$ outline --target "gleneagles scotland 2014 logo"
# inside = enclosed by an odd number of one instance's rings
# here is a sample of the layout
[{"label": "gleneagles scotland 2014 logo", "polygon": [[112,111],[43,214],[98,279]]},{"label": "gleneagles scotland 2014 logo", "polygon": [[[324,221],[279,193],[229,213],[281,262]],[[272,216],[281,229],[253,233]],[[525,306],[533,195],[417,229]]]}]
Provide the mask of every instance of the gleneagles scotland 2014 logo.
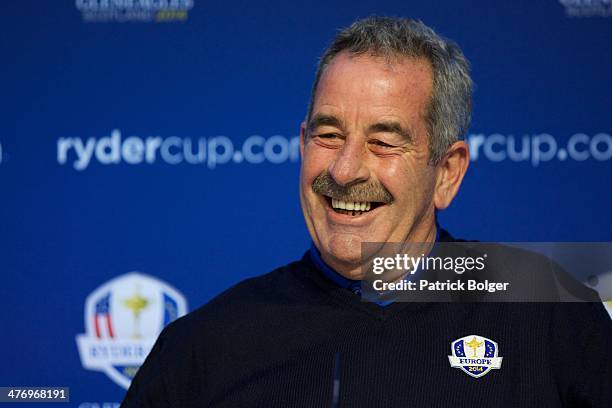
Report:
[{"label": "gleneagles scotland 2014 logo", "polygon": [[451,351],[452,355],[448,356],[451,367],[458,368],[474,378],[482,377],[493,369],[501,369],[502,357],[498,357],[499,349],[498,344],[493,340],[477,335],[469,335],[451,342]]},{"label": "gleneagles scotland 2014 logo", "polygon": [[131,272],[111,280],[97,288],[87,297],[85,305],[85,323],[86,333],[75,336],[82,364],[85,369],[105,372],[118,385],[127,389],[136,373],[150,351],[161,330],[168,324],[177,318],[187,313],[187,303],[183,295],[174,288],[158,279],[138,272]]}]

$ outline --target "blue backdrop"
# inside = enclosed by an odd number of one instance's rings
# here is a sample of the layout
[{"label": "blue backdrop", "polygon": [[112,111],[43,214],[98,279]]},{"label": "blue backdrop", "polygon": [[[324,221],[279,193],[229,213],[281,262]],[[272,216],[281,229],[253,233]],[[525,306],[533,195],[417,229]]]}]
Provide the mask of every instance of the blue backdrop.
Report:
[{"label": "blue backdrop", "polygon": [[[299,165],[296,140],[305,111],[318,56],[339,28],[372,14],[416,17],[459,43],[472,64],[475,87],[473,120],[469,138],[474,158],[460,193],[451,208],[441,214],[441,224],[457,236],[486,241],[612,241],[611,193],[612,147],[611,21],[609,5],[583,1],[488,1],[484,0],[285,2],[175,0],[147,2],[63,1],[2,1],[0,44],[2,59],[2,131],[0,135],[0,303],[1,351],[0,386],[71,386],[71,405],[84,407],[112,406],[124,395],[124,388],[103,371],[84,368],[75,336],[87,333],[87,322],[104,322],[104,318],[139,320],[135,313],[105,311],[101,300],[92,298],[97,309],[86,310],[86,298],[109,280],[135,270],[173,286],[192,310],[235,283],[300,257],[310,243],[297,198]],[[162,288],[143,281],[135,293]]]}]

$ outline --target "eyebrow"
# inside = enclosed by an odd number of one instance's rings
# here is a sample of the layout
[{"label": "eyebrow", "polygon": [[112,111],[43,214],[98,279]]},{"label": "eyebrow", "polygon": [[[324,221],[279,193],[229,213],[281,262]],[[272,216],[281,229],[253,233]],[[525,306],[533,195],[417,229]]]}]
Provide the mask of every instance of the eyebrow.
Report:
[{"label": "eyebrow", "polygon": [[336,116],[323,114],[317,114],[312,117],[308,123],[307,127],[310,132],[321,126],[328,126],[335,127],[341,130],[344,130],[344,126],[342,121],[338,118]]},{"label": "eyebrow", "polygon": [[398,135],[410,143],[414,143],[414,139],[412,136],[411,132],[404,128],[402,126],[399,122],[393,121],[385,121],[383,122],[376,123],[368,127],[368,133],[394,133]]}]

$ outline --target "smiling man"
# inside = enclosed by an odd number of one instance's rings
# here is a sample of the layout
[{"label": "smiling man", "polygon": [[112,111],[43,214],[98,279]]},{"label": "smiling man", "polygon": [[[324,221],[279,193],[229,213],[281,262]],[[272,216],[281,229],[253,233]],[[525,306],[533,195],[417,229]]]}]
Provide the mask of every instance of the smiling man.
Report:
[{"label": "smiling man", "polygon": [[[467,144],[458,138],[467,127],[471,102],[471,83],[469,79],[467,63],[455,45],[447,44],[447,61],[431,61],[426,52],[408,48],[404,54],[398,52],[409,44],[390,44],[388,49],[377,43],[374,19],[369,27],[365,24],[355,29],[371,30],[370,43],[343,44],[342,35],[322,59],[307,120],[301,127],[302,167],[300,189],[302,206],[309,231],[324,261],[336,271],[348,278],[360,278],[362,265],[361,242],[434,242],[436,235],[435,209],[446,209],[455,195],[469,164]],[[433,105],[435,101],[456,102],[455,106],[448,106],[457,122],[448,124],[450,129],[432,135],[434,116],[441,108]],[[413,23],[413,29],[422,31],[422,35],[434,35],[422,26]],[[452,76],[449,72],[451,68],[462,75]],[[445,140],[434,140],[446,136]]]},{"label": "smiling man", "polygon": [[122,405],[128,407],[260,406],[265,407],[460,407],[473,405],[503,407],[612,407],[610,321],[600,304],[519,303],[364,302],[361,297],[362,267],[388,243],[425,243],[430,248],[436,244],[455,240],[436,225],[436,211],[447,208],[457,193],[469,163],[468,147],[461,139],[470,122],[472,86],[467,62],[459,48],[420,22],[408,19],[366,18],[341,31],[323,55],[318,68],[306,119],[301,126],[300,201],[313,244],[300,260],[234,286],[199,309],[167,326],[136,376]]}]

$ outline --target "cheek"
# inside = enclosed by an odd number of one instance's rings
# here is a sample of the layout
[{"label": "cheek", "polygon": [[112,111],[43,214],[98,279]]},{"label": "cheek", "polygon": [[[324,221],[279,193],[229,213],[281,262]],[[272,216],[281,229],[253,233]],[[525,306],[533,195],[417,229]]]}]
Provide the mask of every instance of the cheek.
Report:
[{"label": "cheek", "polygon": [[304,182],[311,184],[313,180],[329,167],[329,165],[333,160],[333,152],[327,149],[321,147],[312,142],[306,144],[302,160],[301,177]]},{"label": "cheek", "polygon": [[406,190],[412,183],[415,175],[414,170],[409,161],[402,157],[398,157],[397,159],[392,159],[380,160],[376,165],[378,178],[381,182],[391,193],[396,201],[406,197]]},{"label": "cheek", "polygon": [[326,169],[326,158],[324,154],[311,143],[310,143],[305,146],[300,171],[300,198],[303,209],[309,213],[313,211],[318,211],[319,207],[319,198],[312,190],[313,181]]},{"label": "cheek", "polygon": [[393,196],[398,205],[404,206],[408,203],[413,204],[431,195],[433,190],[432,182],[433,178],[433,173],[427,165],[419,164],[404,157],[397,160],[389,160],[384,163],[379,163],[378,168],[378,178]]}]

